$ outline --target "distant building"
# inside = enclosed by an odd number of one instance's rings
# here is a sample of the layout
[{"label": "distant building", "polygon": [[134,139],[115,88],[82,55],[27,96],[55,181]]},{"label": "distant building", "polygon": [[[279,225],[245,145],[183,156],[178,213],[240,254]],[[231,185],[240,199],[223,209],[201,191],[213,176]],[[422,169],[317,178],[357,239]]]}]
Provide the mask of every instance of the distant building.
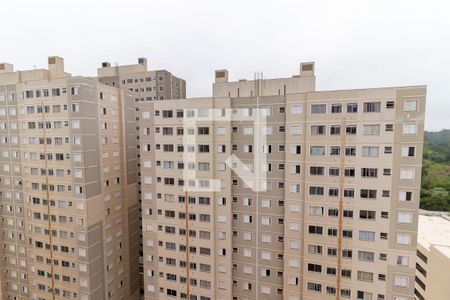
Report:
[{"label": "distant building", "polygon": [[450,218],[449,214],[439,213],[433,213],[427,212],[419,216],[418,238],[417,251],[415,288],[415,300],[445,300],[450,299]]},{"label": "distant building", "polygon": [[175,76],[166,70],[147,70],[147,58],[139,58],[137,64],[112,66],[109,62],[103,62],[101,68],[97,68],[97,74],[99,81],[105,84],[123,88],[128,90],[133,93],[135,102],[173,99],[186,98],[186,84],[184,80]]},{"label": "distant building", "polygon": [[[172,99],[186,98],[186,81],[177,77],[165,70],[148,70],[147,58],[138,58],[137,64],[112,66],[107,62],[103,62],[100,68],[97,69],[98,81],[104,84],[121,88],[131,93],[134,100],[134,105],[136,113],[136,120],[139,120],[138,106],[139,102],[158,101]],[[139,269],[132,272],[139,272],[140,278],[141,292],[143,292],[143,286],[142,237],[142,229],[140,226],[139,233],[140,238],[131,241],[130,247],[134,248],[137,247],[140,254],[139,259]],[[140,172],[138,172],[138,193],[140,209],[141,209]],[[135,140],[133,145],[129,144],[129,146],[138,147],[139,141]],[[139,150],[136,154],[137,163],[139,164]],[[134,125],[137,131],[139,130],[138,121]],[[141,216],[139,216],[139,224],[142,224]]]}]

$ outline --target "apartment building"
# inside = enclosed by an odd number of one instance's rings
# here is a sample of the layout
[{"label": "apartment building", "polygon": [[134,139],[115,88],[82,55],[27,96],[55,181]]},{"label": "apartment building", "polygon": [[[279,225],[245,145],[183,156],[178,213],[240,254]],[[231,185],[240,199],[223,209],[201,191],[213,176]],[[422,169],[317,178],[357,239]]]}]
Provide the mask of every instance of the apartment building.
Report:
[{"label": "apartment building", "polygon": [[450,276],[450,215],[447,213],[439,213],[422,211],[419,217],[418,235],[415,284],[415,292],[414,299],[419,300],[444,300],[449,298],[450,292],[450,287],[448,283]]},{"label": "apartment building", "polygon": [[0,63],[0,198],[1,228],[2,234],[1,287],[2,299],[20,300],[69,299],[95,300],[102,299],[139,299],[139,283],[136,277],[138,251],[129,246],[131,241],[139,239],[139,210],[137,196],[136,141],[134,98],[131,94],[116,87],[104,85],[93,79],[69,75],[64,70],[64,62],[62,58],[54,56],[48,58],[48,68],[14,72],[12,64]]},{"label": "apartment building", "polygon": [[[103,62],[101,68],[97,68],[97,78],[100,82],[111,86],[115,86],[126,90],[133,95],[136,107],[136,120],[138,121],[139,116],[137,103],[144,101],[150,101],[185,98],[186,96],[186,84],[183,79],[176,77],[166,70],[148,70],[147,58],[138,58],[138,64],[112,66],[107,62]],[[130,247],[137,248],[140,254],[138,260],[139,270],[135,270],[134,274],[140,273],[140,279],[141,293],[143,293],[143,261],[142,257],[143,253],[142,234],[142,228],[140,225],[139,232],[139,239],[132,239]],[[138,171],[138,196],[139,204],[141,203],[140,178]],[[139,161],[139,150],[136,158],[138,170],[140,168]],[[139,212],[139,224],[143,223]],[[134,144],[139,147],[138,139]],[[138,122],[134,125],[138,131]]]},{"label": "apartment building", "polygon": [[184,80],[173,75],[169,72],[165,70],[156,70],[148,71],[147,58],[138,58],[138,64],[117,66],[113,66],[108,62],[103,62],[101,68],[97,69],[98,80],[103,83],[108,85],[120,87],[128,90],[133,93],[136,102],[143,101],[147,101],[173,99],[186,98],[186,84]]},{"label": "apartment building", "polygon": [[140,137],[145,299],[197,299],[204,300],[285,299],[289,300],[314,299],[412,300],[414,293],[415,263],[426,86],[419,86],[327,91],[315,91],[315,63],[301,63],[299,74],[291,78],[265,79],[258,73],[255,80],[228,81],[228,70],[216,70],[212,98],[189,99],[139,103],[140,119]]}]

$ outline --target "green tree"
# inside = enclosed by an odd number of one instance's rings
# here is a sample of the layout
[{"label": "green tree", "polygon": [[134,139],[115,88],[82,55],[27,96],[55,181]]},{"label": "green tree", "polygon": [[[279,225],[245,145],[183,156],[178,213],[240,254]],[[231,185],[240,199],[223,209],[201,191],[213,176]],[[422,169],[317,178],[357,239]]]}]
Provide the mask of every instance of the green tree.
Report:
[{"label": "green tree", "polygon": [[444,211],[450,211],[450,130],[446,129],[438,132],[425,132],[424,139],[423,164],[422,167],[421,200],[420,207],[427,210]]}]

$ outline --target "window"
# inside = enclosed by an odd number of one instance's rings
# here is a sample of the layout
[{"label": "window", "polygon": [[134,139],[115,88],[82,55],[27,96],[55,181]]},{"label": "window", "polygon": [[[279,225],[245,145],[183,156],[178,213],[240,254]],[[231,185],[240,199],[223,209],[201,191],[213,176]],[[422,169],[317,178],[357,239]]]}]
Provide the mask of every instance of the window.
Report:
[{"label": "window", "polygon": [[173,116],[173,111],[171,110],[163,110],[163,118],[172,118]]},{"label": "window", "polygon": [[342,236],[345,238],[352,238],[353,236],[353,231],[348,229],[344,229],[342,232]]},{"label": "window", "polygon": [[401,233],[397,233],[397,244],[402,245],[410,245],[411,241],[411,235],[409,234]]},{"label": "window", "polygon": [[415,155],[415,147],[411,146],[402,146],[402,152],[401,150],[402,156],[403,157],[414,157]]},{"label": "window", "polygon": [[291,126],[291,135],[300,135],[301,133],[301,127],[299,126]]},{"label": "window", "polygon": [[340,131],[341,127],[338,125],[331,125],[330,128],[330,134],[333,135],[340,135]]},{"label": "window", "polygon": [[59,88],[56,88],[52,89],[52,96],[60,96],[60,89]]},{"label": "window", "polygon": [[377,178],[377,174],[378,170],[377,168],[362,168],[361,171],[361,177],[370,178]]},{"label": "window", "polygon": [[311,135],[324,135],[326,132],[326,126],[324,125],[312,125],[311,128]]},{"label": "window", "polygon": [[291,168],[291,173],[294,174],[300,174],[300,165],[292,165]]},{"label": "window", "polygon": [[412,192],[410,191],[400,191],[399,194],[399,200],[402,201],[412,201]]},{"label": "window", "polygon": [[[324,167],[312,166],[310,168],[310,175],[324,175]],[[299,165],[298,167],[300,167]]]},{"label": "window", "polygon": [[311,272],[321,273],[322,271],[322,266],[318,264],[316,264],[308,263],[308,271]]},{"label": "window", "polygon": [[400,179],[407,180],[413,180],[415,177],[415,170],[411,168],[401,168],[400,173]]},{"label": "window", "polygon": [[341,113],[342,111],[342,105],[340,104],[331,104],[331,113]]},{"label": "window", "polygon": [[72,112],[79,112],[79,104],[75,103],[73,103],[72,106]]},{"label": "window", "polygon": [[403,224],[411,224],[412,222],[412,212],[398,212],[398,223]]},{"label": "window", "polygon": [[329,188],[329,193],[327,194],[331,197],[335,197],[339,196],[339,189],[337,188]]},{"label": "window", "polygon": [[330,167],[329,170],[329,176],[339,176],[339,168],[335,167]]},{"label": "window", "polygon": [[416,255],[417,253],[417,257],[419,257],[423,262],[427,264],[428,260],[426,255],[424,255],[421,251],[417,250]]},{"label": "window", "polygon": [[325,146],[311,146],[310,149],[310,155],[318,156],[322,155],[325,155]]},{"label": "window", "polygon": [[353,210],[344,209],[343,213],[343,217],[346,218],[353,218]]},{"label": "window", "polygon": [[381,102],[364,102],[364,112],[380,112],[381,108]]},{"label": "window", "polygon": [[384,168],[383,171],[383,175],[386,176],[390,176],[391,174],[391,169],[389,168]]},{"label": "window", "polygon": [[417,111],[418,105],[418,101],[416,100],[406,100],[404,103],[404,111],[407,112]]},{"label": "window", "polygon": [[395,106],[395,102],[393,101],[387,101],[386,104],[386,108],[389,109],[393,109]]},{"label": "window", "polygon": [[339,213],[338,215],[338,209],[336,208],[329,208],[328,211],[328,216],[337,217],[338,217]]},{"label": "window", "polygon": [[402,266],[408,266],[409,264],[409,257],[407,256],[403,256],[399,255],[398,257],[397,255],[397,265]]},{"label": "window", "polygon": [[251,224],[252,222],[252,216],[250,215],[244,215],[243,218],[243,222],[246,224]]},{"label": "window", "polygon": [[326,104],[312,104],[311,107],[311,114],[325,114],[326,112]]},{"label": "window", "polygon": [[323,233],[323,228],[322,226],[318,226],[310,225],[308,228],[308,230],[309,234],[313,234],[322,235]]},{"label": "window", "polygon": [[417,132],[416,124],[414,123],[404,123],[403,126],[403,134],[416,134]]},{"label": "window", "polygon": [[314,186],[310,186],[309,189],[309,194],[312,195],[324,195],[324,187]]},{"label": "window", "polygon": [[368,261],[373,262],[374,260],[374,254],[373,252],[363,251],[358,251],[358,259],[362,261]]},{"label": "window", "polygon": [[33,98],[34,96],[34,92],[32,91],[27,91],[25,92],[26,98]]},{"label": "window", "polygon": [[380,133],[380,125],[378,124],[372,124],[370,125],[364,125],[363,127],[363,131],[364,135],[379,135]]},{"label": "window", "polygon": [[352,257],[352,250],[347,249],[343,249],[342,252],[342,257],[345,258],[351,259]]},{"label": "window", "polygon": [[321,292],[322,288],[322,285],[317,283],[308,282],[307,284],[307,288],[309,291],[320,292]]},{"label": "window", "polygon": [[379,147],[375,146],[363,146],[362,151],[362,156],[367,157],[378,157],[379,155]]},{"label": "window", "polygon": [[358,104],[354,103],[350,103],[348,104],[347,105],[347,113],[357,113],[358,109]]},{"label": "window", "polygon": [[[337,228],[328,228],[327,232],[328,236],[337,237]],[[330,255],[329,253],[328,255]]]},{"label": "window", "polygon": [[[336,273],[336,268],[334,267],[327,267],[327,275],[330,275],[335,276],[337,272]],[[327,287],[327,292],[328,294],[328,289],[331,287]],[[333,292],[332,291],[333,295],[335,292],[335,288]]]},{"label": "window", "polygon": [[324,210],[325,209],[321,206],[310,206],[309,209],[309,215],[312,216],[323,216]]},{"label": "window", "polygon": [[354,190],[352,189],[344,189],[344,197],[349,198],[354,198]]},{"label": "window", "polygon": [[355,156],[356,154],[356,147],[345,147],[345,155],[348,156]]},{"label": "window", "polygon": [[198,145],[198,152],[201,153],[209,153],[209,145]]},{"label": "window", "polygon": [[[326,289],[326,293],[330,295],[335,295],[336,293],[336,288],[331,286],[327,286]],[[331,268],[327,268],[327,274],[334,275],[337,273],[335,271],[334,274],[328,273],[328,269],[333,269]]]},{"label": "window", "polygon": [[290,150],[291,148],[290,153],[291,154],[301,154],[301,145],[291,145]]},{"label": "window", "polygon": [[308,245],[308,253],[313,254],[322,255],[322,251],[323,247],[319,245]]},{"label": "window", "polygon": [[359,240],[364,241],[374,241],[375,239],[375,232],[371,231],[359,231]]},{"label": "window", "polygon": [[300,184],[291,184],[290,189],[291,193],[299,193],[300,191]]},{"label": "window", "polygon": [[199,162],[198,165],[198,170],[201,171],[209,171],[210,167],[209,169],[209,163],[207,162]]},{"label": "window", "polygon": [[394,280],[394,285],[397,287],[408,287],[409,282],[409,278],[405,276],[397,275],[395,275]]},{"label": "window", "polygon": [[362,198],[371,199],[375,199],[376,197],[377,191],[375,190],[365,189],[361,189],[360,192],[360,197]]},{"label": "window", "polygon": [[272,222],[270,217],[262,216],[261,219],[261,224],[264,225],[269,226]]},{"label": "window", "polygon": [[331,156],[335,156],[340,155],[340,146],[330,146],[330,154]]},{"label": "window", "polygon": [[355,125],[348,125],[350,126],[346,126],[346,134],[349,135],[356,135],[357,133],[357,126]]}]

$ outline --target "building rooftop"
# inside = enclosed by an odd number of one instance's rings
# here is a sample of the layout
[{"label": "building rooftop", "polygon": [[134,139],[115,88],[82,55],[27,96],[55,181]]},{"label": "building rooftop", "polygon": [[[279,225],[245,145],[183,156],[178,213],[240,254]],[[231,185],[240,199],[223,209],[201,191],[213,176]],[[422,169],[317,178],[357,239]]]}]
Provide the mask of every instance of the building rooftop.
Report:
[{"label": "building rooftop", "polygon": [[433,247],[444,255],[450,258],[450,218],[444,214],[428,213],[419,215],[418,236],[418,241],[424,248],[430,249]]}]

